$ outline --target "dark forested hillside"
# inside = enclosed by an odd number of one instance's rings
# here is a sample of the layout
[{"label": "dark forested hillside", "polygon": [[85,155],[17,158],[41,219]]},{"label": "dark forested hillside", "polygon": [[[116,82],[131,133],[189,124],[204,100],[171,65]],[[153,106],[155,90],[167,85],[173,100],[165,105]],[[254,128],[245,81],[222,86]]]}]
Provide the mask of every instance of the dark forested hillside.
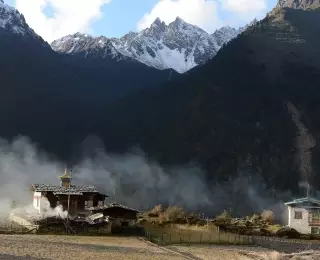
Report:
[{"label": "dark forested hillside", "polygon": [[[320,147],[313,144],[313,138],[318,144],[320,135],[320,88],[320,9],[311,10],[291,9],[278,7],[263,20],[252,26],[234,40],[221,49],[215,58],[179,77],[174,72],[157,70],[131,60],[118,61],[95,59],[85,59],[78,57],[58,54],[36,39],[13,34],[0,28],[0,55],[1,94],[0,111],[1,122],[0,137],[11,138],[19,134],[28,136],[46,150],[66,160],[70,159],[77,144],[90,134],[95,134],[104,139],[107,150],[113,152],[121,152],[136,146],[164,165],[197,162],[206,169],[209,179],[228,179],[238,174],[241,169],[263,176],[268,185],[280,189],[298,189],[298,182],[306,178],[316,186],[320,183],[319,167]],[[309,160],[301,160],[307,150],[312,153],[312,168],[304,164],[308,170],[301,170],[301,165]],[[298,117],[290,109],[297,109]],[[303,139],[307,133],[312,137]]]},{"label": "dark forested hillside", "polygon": [[20,135],[26,135],[43,147],[65,158],[70,155],[74,143],[81,141],[84,136],[91,132],[93,123],[97,121],[96,115],[101,114],[102,109],[108,104],[114,102],[119,98],[123,97],[135,90],[154,87],[168,81],[169,75],[173,79],[177,74],[168,70],[160,71],[134,61],[109,61],[105,59],[89,59],[57,54],[47,45],[35,38],[14,34],[10,31],[0,28],[0,69],[1,81],[0,92],[1,96],[0,109],[1,126],[0,137],[10,138]]},{"label": "dark forested hillside", "polygon": [[[256,174],[261,174],[270,186],[280,189],[298,189],[298,182],[306,177],[301,175],[299,154],[301,150],[297,145],[298,130],[286,105],[289,101],[297,108],[301,115],[301,120],[318,143],[320,128],[319,120],[320,116],[320,48],[320,10],[309,11],[275,8],[265,19],[249,29],[222,49],[215,58],[203,66],[195,69],[183,77],[160,88],[140,92],[125,99],[115,107],[111,107],[104,112],[104,123],[98,122],[96,126],[96,132],[105,139],[106,146],[112,150],[122,150],[138,145],[152,157],[166,164],[196,161],[206,168],[211,179],[225,179],[237,174],[239,168],[245,166]],[[313,171],[304,172],[309,181],[313,180],[316,187],[320,176],[314,173],[319,169],[319,147],[312,149],[312,161]]]}]

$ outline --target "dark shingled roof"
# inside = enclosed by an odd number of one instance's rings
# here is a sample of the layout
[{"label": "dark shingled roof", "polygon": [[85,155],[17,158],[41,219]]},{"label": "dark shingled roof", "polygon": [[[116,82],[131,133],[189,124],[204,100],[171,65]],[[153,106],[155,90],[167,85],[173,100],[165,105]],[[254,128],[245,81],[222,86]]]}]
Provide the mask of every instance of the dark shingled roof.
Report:
[{"label": "dark shingled roof", "polygon": [[69,195],[67,194],[74,195],[83,195],[83,193],[99,193],[96,187],[95,186],[87,185],[71,185],[71,187],[70,188],[66,188],[59,186],[53,185],[37,184],[33,184],[32,186],[35,192],[45,192],[50,191],[48,192],[53,192],[54,195]]},{"label": "dark shingled roof", "polygon": [[114,208],[118,208],[139,213],[139,210],[138,210],[128,207],[127,206],[115,203],[111,203],[106,205],[93,207],[88,208],[89,211],[106,210]]},{"label": "dark shingled roof", "polygon": [[53,192],[54,195],[70,195],[68,194],[73,195],[83,195],[83,194],[82,192],[74,191],[67,191],[63,192],[59,191],[60,192]]}]

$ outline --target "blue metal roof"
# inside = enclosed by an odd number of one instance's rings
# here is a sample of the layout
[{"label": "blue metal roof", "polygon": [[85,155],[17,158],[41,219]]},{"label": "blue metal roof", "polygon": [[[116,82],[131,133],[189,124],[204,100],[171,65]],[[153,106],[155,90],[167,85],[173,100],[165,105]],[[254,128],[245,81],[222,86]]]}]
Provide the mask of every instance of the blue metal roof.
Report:
[{"label": "blue metal roof", "polygon": [[316,204],[320,205],[320,200],[310,197],[304,197],[306,198],[302,198],[296,199],[292,201],[284,203],[284,204],[289,206],[292,205],[296,204],[309,203],[307,202]]}]

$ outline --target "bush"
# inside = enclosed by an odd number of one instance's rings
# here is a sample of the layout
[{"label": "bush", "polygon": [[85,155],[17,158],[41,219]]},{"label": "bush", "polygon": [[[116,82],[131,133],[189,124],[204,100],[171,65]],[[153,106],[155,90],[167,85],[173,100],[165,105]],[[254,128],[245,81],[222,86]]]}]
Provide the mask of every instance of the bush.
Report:
[{"label": "bush", "polygon": [[273,224],[274,222],[274,213],[270,210],[263,210],[263,212],[261,214],[262,219],[266,222],[270,224]]},{"label": "bush", "polygon": [[232,216],[231,213],[225,210],[221,213],[222,214],[216,216],[215,220],[215,224],[221,228],[226,225],[229,225],[230,224],[232,220]]},{"label": "bush", "polygon": [[163,212],[163,208],[162,205],[156,205],[148,214],[149,217],[158,217],[161,212]]},{"label": "bush", "polygon": [[169,222],[170,221],[174,222],[180,219],[186,218],[185,217],[186,215],[183,208],[182,207],[174,206],[169,206],[166,210],[165,212],[166,218]]},{"label": "bush", "polygon": [[165,212],[160,212],[158,216],[159,216],[159,221],[160,223],[164,223],[167,219]]},{"label": "bush", "polygon": [[216,220],[220,220],[231,221],[232,217],[231,213],[229,211],[225,210],[220,214],[221,215],[216,216]]},{"label": "bush", "polygon": [[288,227],[283,227],[279,229],[276,233],[277,236],[280,237],[294,238],[298,238],[300,237],[300,233],[296,230],[292,228]]}]

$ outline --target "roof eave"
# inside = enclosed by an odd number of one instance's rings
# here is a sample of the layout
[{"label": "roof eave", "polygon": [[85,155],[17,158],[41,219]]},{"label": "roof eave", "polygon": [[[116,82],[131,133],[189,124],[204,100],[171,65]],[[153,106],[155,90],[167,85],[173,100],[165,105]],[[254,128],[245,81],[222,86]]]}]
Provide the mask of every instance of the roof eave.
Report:
[{"label": "roof eave", "polygon": [[311,198],[301,198],[299,199],[298,199],[284,203],[287,206],[298,204],[304,203],[306,202],[310,202],[316,204],[320,206],[320,200],[315,199]]}]

